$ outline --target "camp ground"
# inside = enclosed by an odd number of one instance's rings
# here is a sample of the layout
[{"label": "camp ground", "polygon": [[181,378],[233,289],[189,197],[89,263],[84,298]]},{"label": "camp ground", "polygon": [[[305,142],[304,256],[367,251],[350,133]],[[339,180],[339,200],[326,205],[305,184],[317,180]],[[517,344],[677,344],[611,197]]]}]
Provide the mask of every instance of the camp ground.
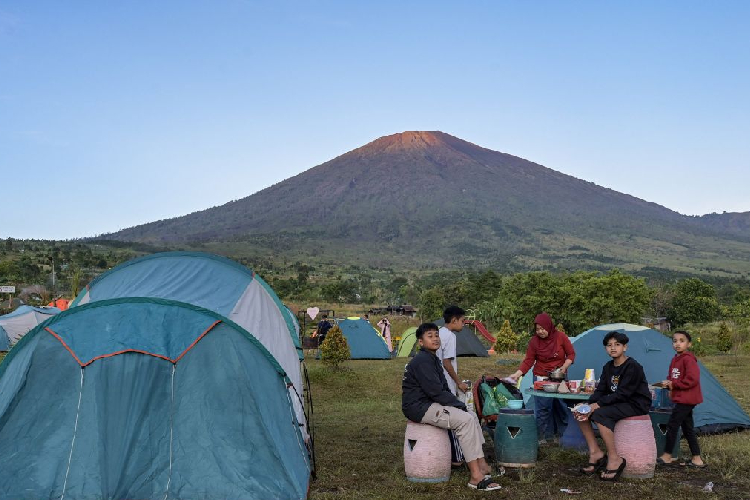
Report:
[{"label": "camp ground", "polygon": [[[663,380],[667,377],[667,370],[674,355],[671,338],[657,331],[647,327],[623,323],[600,325],[570,339],[576,352],[575,363],[568,369],[568,377],[573,380],[582,379],[586,368],[593,368],[597,377],[604,364],[611,359],[604,349],[602,342],[605,335],[613,330],[624,333],[630,338],[626,354],[633,358],[643,366],[648,381],[652,383]],[[703,364],[699,362],[701,373],[701,385],[704,402],[696,407],[693,414],[696,430],[701,433],[712,433],[738,429],[750,428],[750,418]],[[522,379],[521,388],[524,393],[532,384],[532,374],[530,370]],[[526,395],[527,405],[533,405],[533,401]]]},{"label": "camp ground", "polygon": [[234,322],[214,312],[183,303],[154,298],[125,298],[99,301],[62,312],[23,337],[0,366],[0,498],[7,499],[191,499],[218,500],[260,498],[306,499],[310,478],[308,454],[287,386],[291,381],[284,370],[258,339]]},{"label": "camp ground", "polygon": [[350,349],[351,359],[376,359],[386,360],[392,358],[384,340],[367,320],[357,317],[335,320],[346,339]]},{"label": "camp ground", "polygon": [[6,315],[0,316],[0,351],[7,351],[26,334],[40,323],[53,316],[60,313],[60,309],[53,307],[34,307],[26,305],[22,305],[14,311]]},{"label": "camp ground", "polygon": [[[260,341],[283,368],[291,380],[290,392],[298,419],[303,425],[308,426],[302,401],[305,396],[302,366],[303,354],[299,340],[297,324],[289,310],[284,306],[270,287],[253,271],[227,258],[200,252],[165,252],[150,255],[129,261],[99,276],[88,285],[70,305],[74,307],[102,300],[125,297],[149,297],[169,299],[208,309],[228,318],[238,324]],[[306,426],[302,432],[309,433]]]}]

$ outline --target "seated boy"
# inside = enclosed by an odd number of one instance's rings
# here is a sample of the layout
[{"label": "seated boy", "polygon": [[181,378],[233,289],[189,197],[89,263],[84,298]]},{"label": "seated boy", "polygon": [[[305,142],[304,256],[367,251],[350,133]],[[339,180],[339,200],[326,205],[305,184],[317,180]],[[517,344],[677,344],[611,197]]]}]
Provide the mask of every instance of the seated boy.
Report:
[{"label": "seated boy", "polygon": [[[591,476],[606,466],[600,475],[600,479],[608,481],[617,481],[626,465],[626,460],[617,455],[614,443],[614,429],[617,421],[629,417],[648,414],[651,402],[651,396],[642,366],[633,359],[625,355],[629,338],[624,333],[610,332],[603,339],[604,347],[612,360],[604,365],[600,379],[595,391],[588,400],[591,411],[587,414],[574,413],[587,443],[589,451],[589,464],[580,471]],[[596,422],[606,448],[606,455],[599,447],[590,421]]]},{"label": "seated boy", "polygon": [[471,475],[468,485],[471,489],[490,490],[497,490],[502,487],[492,480],[489,474],[490,468],[485,459],[482,447],[484,440],[478,419],[475,414],[467,412],[466,406],[449,390],[443,371],[443,366],[435,353],[440,347],[440,338],[437,325],[431,323],[424,323],[418,327],[416,334],[420,349],[406,367],[402,383],[402,412],[411,421],[453,430],[458,439]]}]

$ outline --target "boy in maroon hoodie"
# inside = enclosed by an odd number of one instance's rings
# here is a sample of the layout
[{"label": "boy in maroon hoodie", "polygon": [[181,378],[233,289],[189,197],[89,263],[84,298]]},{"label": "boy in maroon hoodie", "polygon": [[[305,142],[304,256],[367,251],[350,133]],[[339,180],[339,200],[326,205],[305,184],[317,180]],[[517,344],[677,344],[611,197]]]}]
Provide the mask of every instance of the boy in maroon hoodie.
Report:
[{"label": "boy in maroon hoodie", "polygon": [[[665,450],[672,450],[675,444],[678,430],[681,427],[690,449],[693,458],[684,465],[701,468],[706,467],[700,455],[700,450],[693,424],[693,408],[703,401],[700,383],[700,370],[696,357],[688,349],[692,346],[690,333],[684,331],[675,331],[673,335],[673,347],[676,353],[670,364],[668,378],[661,384],[671,390],[671,398],[675,405],[668,423]],[[663,455],[656,460],[659,465],[671,465],[675,460],[669,452],[665,451]]]}]

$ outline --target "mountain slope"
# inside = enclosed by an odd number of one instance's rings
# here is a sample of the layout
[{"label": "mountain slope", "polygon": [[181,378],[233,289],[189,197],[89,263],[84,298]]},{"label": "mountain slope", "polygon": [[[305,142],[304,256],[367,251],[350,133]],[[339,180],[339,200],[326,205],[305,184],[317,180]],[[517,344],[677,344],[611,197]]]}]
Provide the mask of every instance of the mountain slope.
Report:
[{"label": "mountain slope", "polygon": [[[372,262],[396,258],[417,264],[493,266],[506,265],[517,268],[547,267],[551,261],[564,267],[652,266],[674,269],[705,269],[707,261],[722,262],[721,269],[730,273],[745,272],[734,260],[750,256],[748,238],[738,231],[729,231],[696,218],[686,217],[661,206],[580,180],[518,157],[486,149],[441,132],[406,132],[381,138],[241,200],[173,219],[137,226],[104,237],[111,239],[162,243],[189,242],[244,241],[279,251],[304,248],[325,255],[357,255],[370,252]],[[718,240],[723,241],[719,254],[716,249]],[[734,263],[724,269],[725,260]]]}]

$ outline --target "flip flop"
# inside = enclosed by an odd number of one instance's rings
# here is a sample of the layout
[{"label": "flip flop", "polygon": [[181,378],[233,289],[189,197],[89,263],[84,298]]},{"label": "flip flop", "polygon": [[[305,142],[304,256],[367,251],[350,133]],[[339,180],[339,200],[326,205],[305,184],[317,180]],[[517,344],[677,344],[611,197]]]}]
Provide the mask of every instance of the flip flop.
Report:
[{"label": "flip flop", "polygon": [[[502,488],[499,484],[495,483],[491,478],[484,477],[486,478],[482,480],[477,484],[475,485],[471,483],[468,483],[468,487],[475,490],[491,491],[498,490]],[[495,484],[495,486],[491,486],[489,485]]]},{"label": "flip flop", "polygon": [[687,461],[687,462],[680,463],[681,466],[685,466],[687,467],[700,469],[704,469],[708,467],[708,465],[704,463],[700,465],[696,464],[691,461]]},{"label": "flip flop", "polygon": [[[600,480],[614,482],[618,480],[626,466],[626,459],[622,457],[622,462],[618,469],[614,470],[605,469],[600,475]],[[615,474],[611,477],[603,477],[608,474]]]},{"label": "flip flop", "polygon": [[679,462],[675,459],[674,459],[670,462],[666,462],[661,458],[657,458],[656,461],[656,465],[660,467],[673,467],[679,464]]},{"label": "flip flop", "polygon": [[[583,474],[587,476],[591,476],[595,474],[599,471],[606,466],[607,460],[607,455],[605,454],[604,456],[593,463],[589,462],[586,466],[580,468],[579,471]],[[585,470],[587,466],[588,467],[593,467],[593,469],[589,471]]]}]

